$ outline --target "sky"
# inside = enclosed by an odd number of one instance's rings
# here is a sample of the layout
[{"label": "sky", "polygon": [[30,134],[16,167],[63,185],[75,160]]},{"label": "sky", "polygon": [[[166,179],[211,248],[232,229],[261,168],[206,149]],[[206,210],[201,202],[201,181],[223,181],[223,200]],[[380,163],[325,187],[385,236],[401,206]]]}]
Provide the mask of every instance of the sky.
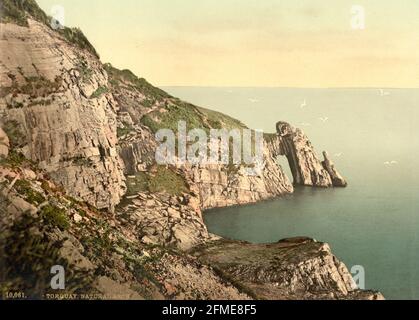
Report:
[{"label": "sky", "polygon": [[[98,51],[103,62],[109,62],[119,68],[127,68],[156,85],[163,86],[216,86],[239,87],[388,87],[396,88],[419,87],[419,1],[413,0],[305,0],[116,0],[36,0],[48,15],[55,4],[64,7],[65,25],[70,27],[79,26]],[[365,29],[353,29],[353,20],[359,18],[360,11],[352,12],[354,5],[363,7],[365,14]]]}]

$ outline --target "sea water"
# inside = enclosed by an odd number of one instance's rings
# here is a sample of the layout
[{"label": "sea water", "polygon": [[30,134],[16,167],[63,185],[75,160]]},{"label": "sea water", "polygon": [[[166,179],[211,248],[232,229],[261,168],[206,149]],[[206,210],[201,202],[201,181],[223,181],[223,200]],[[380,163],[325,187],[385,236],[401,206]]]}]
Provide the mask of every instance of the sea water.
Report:
[{"label": "sea water", "polygon": [[[198,105],[222,112],[239,119],[251,128],[274,132],[276,121],[286,121],[304,130],[312,142],[320,157],[323,150],[327,150],[338,169],[350,183],[347,189],[318,189],[298,187],[294,194],[282,198],[253,205],[212,210],[205,214],[205,220],[210,232],[229,238],[249,241],[257,243],[274,242],[287,237],[306,236],[329,243],[335,253],[350,269],[354,266],[362,266],[365,270],[365,283],[367,288],[379,290],[389,299],[419,299],[419,162],[419,89],[323,89],[167,87],[163,88],[173,95]],[[282,162],[287,175],[292,178],[285,158]]]}]

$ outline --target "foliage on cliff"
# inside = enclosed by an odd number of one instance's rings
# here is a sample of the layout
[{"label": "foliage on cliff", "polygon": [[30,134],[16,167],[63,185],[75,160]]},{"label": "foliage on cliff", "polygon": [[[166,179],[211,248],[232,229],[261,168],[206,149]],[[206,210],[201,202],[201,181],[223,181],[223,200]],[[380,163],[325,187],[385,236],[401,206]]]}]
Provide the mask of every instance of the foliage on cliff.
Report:
[{"label": "foliage on cliff", "polygon": [[[0,19],[1,23],[13,23],[24,27],[28,27],[28,17],[30,17],[37,21],[42,23],[51,28],[52,18],[47,15],[38,5],[35,0],[2,0],[0,3]],[[81,48],[87,50],[94,55],[99,58],[99,56],[92,44],[88,40],[79,28],[71,28],[62,26],[62,27],[55,30],[69,42]]]}]

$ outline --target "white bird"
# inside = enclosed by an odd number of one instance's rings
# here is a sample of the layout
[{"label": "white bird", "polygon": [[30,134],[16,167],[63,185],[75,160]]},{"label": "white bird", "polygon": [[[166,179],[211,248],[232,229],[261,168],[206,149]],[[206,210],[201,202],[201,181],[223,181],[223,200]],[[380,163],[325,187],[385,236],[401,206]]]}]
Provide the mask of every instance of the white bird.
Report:
[{"label": "white bird", "polygon": [[248,100],[251,101],[249,102],[256,103],[260,101],[257,99],[252,98]]},{"label": "white bird", "polygon": [[324,123],[325,123],[330,119],[327,117],[320,117],[319,120],[320,120]]},{"label": "white bird", "polygon": [[301,109],[305,108],[307,106],[307,102],[305,98],[301,105],[301,107],[300,105]]},{"label": "white bird", "polygon": [[384,89],[378,89],[380,90],[380,94],[382,97],[390,95],[390,93],[385,91]]},{"label": "white bird", "polygon": [[384,162],[384,165],[389,166],[393,166],[398,164],[398,161],[392,160],[393,161],[388,161]]},{"label": "white bird", "polygon": [[340,157],[344,154],[342,153],[337,153],[336,152],[335,157]]},{"label": "white bird", "polygon": [[305,127],[312,126],[310,125],[312,124],[308,123],[302,122],[304,123],[300,123],[300,125]]}]

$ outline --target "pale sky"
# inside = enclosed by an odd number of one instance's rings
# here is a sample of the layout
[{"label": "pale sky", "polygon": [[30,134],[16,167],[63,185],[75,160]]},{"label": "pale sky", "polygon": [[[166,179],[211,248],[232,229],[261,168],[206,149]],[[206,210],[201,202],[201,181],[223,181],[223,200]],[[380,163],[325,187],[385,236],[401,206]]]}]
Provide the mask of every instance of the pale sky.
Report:
[{"label": "pale sky", "polygon": [[[79,26],[99,52],[103,62],[110,62],[117,67],[130,69],[138,75],[159,86],[260,86],[288,87],[419,87],[419,0],[413,0],[306,0],[91,0],[37,0],[41,7],[50,15],[52,5],[62,5],[65,10],[65,25],[70,26]],[[362,5],[366,10],[365,30],[352,30],[351,25],[351,8],[355,5]]]}]

